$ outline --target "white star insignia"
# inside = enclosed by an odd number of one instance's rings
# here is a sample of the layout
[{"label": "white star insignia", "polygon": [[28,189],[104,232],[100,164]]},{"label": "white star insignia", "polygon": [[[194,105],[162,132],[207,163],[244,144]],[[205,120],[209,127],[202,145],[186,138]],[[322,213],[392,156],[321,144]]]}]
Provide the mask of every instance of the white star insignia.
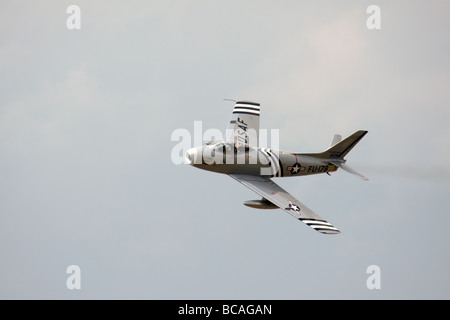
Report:
[{"label": "white star insignia", "polygon": [[296,165],[292,167],[292,173],[298,173],[299,169],[300,171],[300,167],[297,163]]}]

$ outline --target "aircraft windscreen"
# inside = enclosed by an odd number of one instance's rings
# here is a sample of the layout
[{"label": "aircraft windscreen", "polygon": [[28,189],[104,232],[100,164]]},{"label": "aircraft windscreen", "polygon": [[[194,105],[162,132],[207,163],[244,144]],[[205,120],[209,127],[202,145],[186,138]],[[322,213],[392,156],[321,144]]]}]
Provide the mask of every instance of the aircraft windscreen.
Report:
[{"label": "aircraft windscreen", "polygon": [[225,143],[221,142],[214,145],[214,150],[220,152],[226,152],[228,150],[232,150],[232,144],[228,143]]}]

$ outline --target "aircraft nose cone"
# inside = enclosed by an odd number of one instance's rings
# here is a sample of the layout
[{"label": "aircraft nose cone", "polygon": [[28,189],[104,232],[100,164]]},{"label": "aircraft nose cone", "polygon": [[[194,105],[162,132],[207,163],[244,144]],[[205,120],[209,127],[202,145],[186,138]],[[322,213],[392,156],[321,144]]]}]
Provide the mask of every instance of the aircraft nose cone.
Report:
[{"label": "aircraft nose cone", "polygon": [[187,150],[185,157],[185,163],[192,165],[194,162],[195,158],[195,154],[196,152],[194,148],[190,148],[192,149]]}]

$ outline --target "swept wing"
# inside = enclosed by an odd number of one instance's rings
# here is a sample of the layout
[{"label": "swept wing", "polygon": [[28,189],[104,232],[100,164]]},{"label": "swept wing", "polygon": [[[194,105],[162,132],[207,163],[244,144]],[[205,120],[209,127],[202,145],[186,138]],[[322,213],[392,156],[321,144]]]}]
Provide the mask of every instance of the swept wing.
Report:
[{"label": "swept wing", "polygon": [[325,234],[335,234],[340,233],[340,231],[318,215],[270,179],[266,177],[241,174],[230,174],[231,177],[271,202],[295,218],[303,222],[310,227],[319,232]]}]

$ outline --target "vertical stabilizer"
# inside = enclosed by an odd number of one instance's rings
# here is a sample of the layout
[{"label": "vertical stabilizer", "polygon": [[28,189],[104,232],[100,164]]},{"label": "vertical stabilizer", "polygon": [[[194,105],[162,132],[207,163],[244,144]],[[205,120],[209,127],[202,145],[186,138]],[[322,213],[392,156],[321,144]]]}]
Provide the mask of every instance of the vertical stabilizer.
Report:
[{"label": "vertical stabilizer", "polygon": [[343,140],[341,136],[337,134],[333,137],[329,148],[325,151],[321,153],[309,154],[301,154],[303,155],[321,159],[327,161],[343,170],[348,172],[358,177],[363,180],[367,180],[369,179],[349,167],[345,162],[347,161],[344,158],[353,148],[369,131],[361,130],[354,133],[348,137]]}]

